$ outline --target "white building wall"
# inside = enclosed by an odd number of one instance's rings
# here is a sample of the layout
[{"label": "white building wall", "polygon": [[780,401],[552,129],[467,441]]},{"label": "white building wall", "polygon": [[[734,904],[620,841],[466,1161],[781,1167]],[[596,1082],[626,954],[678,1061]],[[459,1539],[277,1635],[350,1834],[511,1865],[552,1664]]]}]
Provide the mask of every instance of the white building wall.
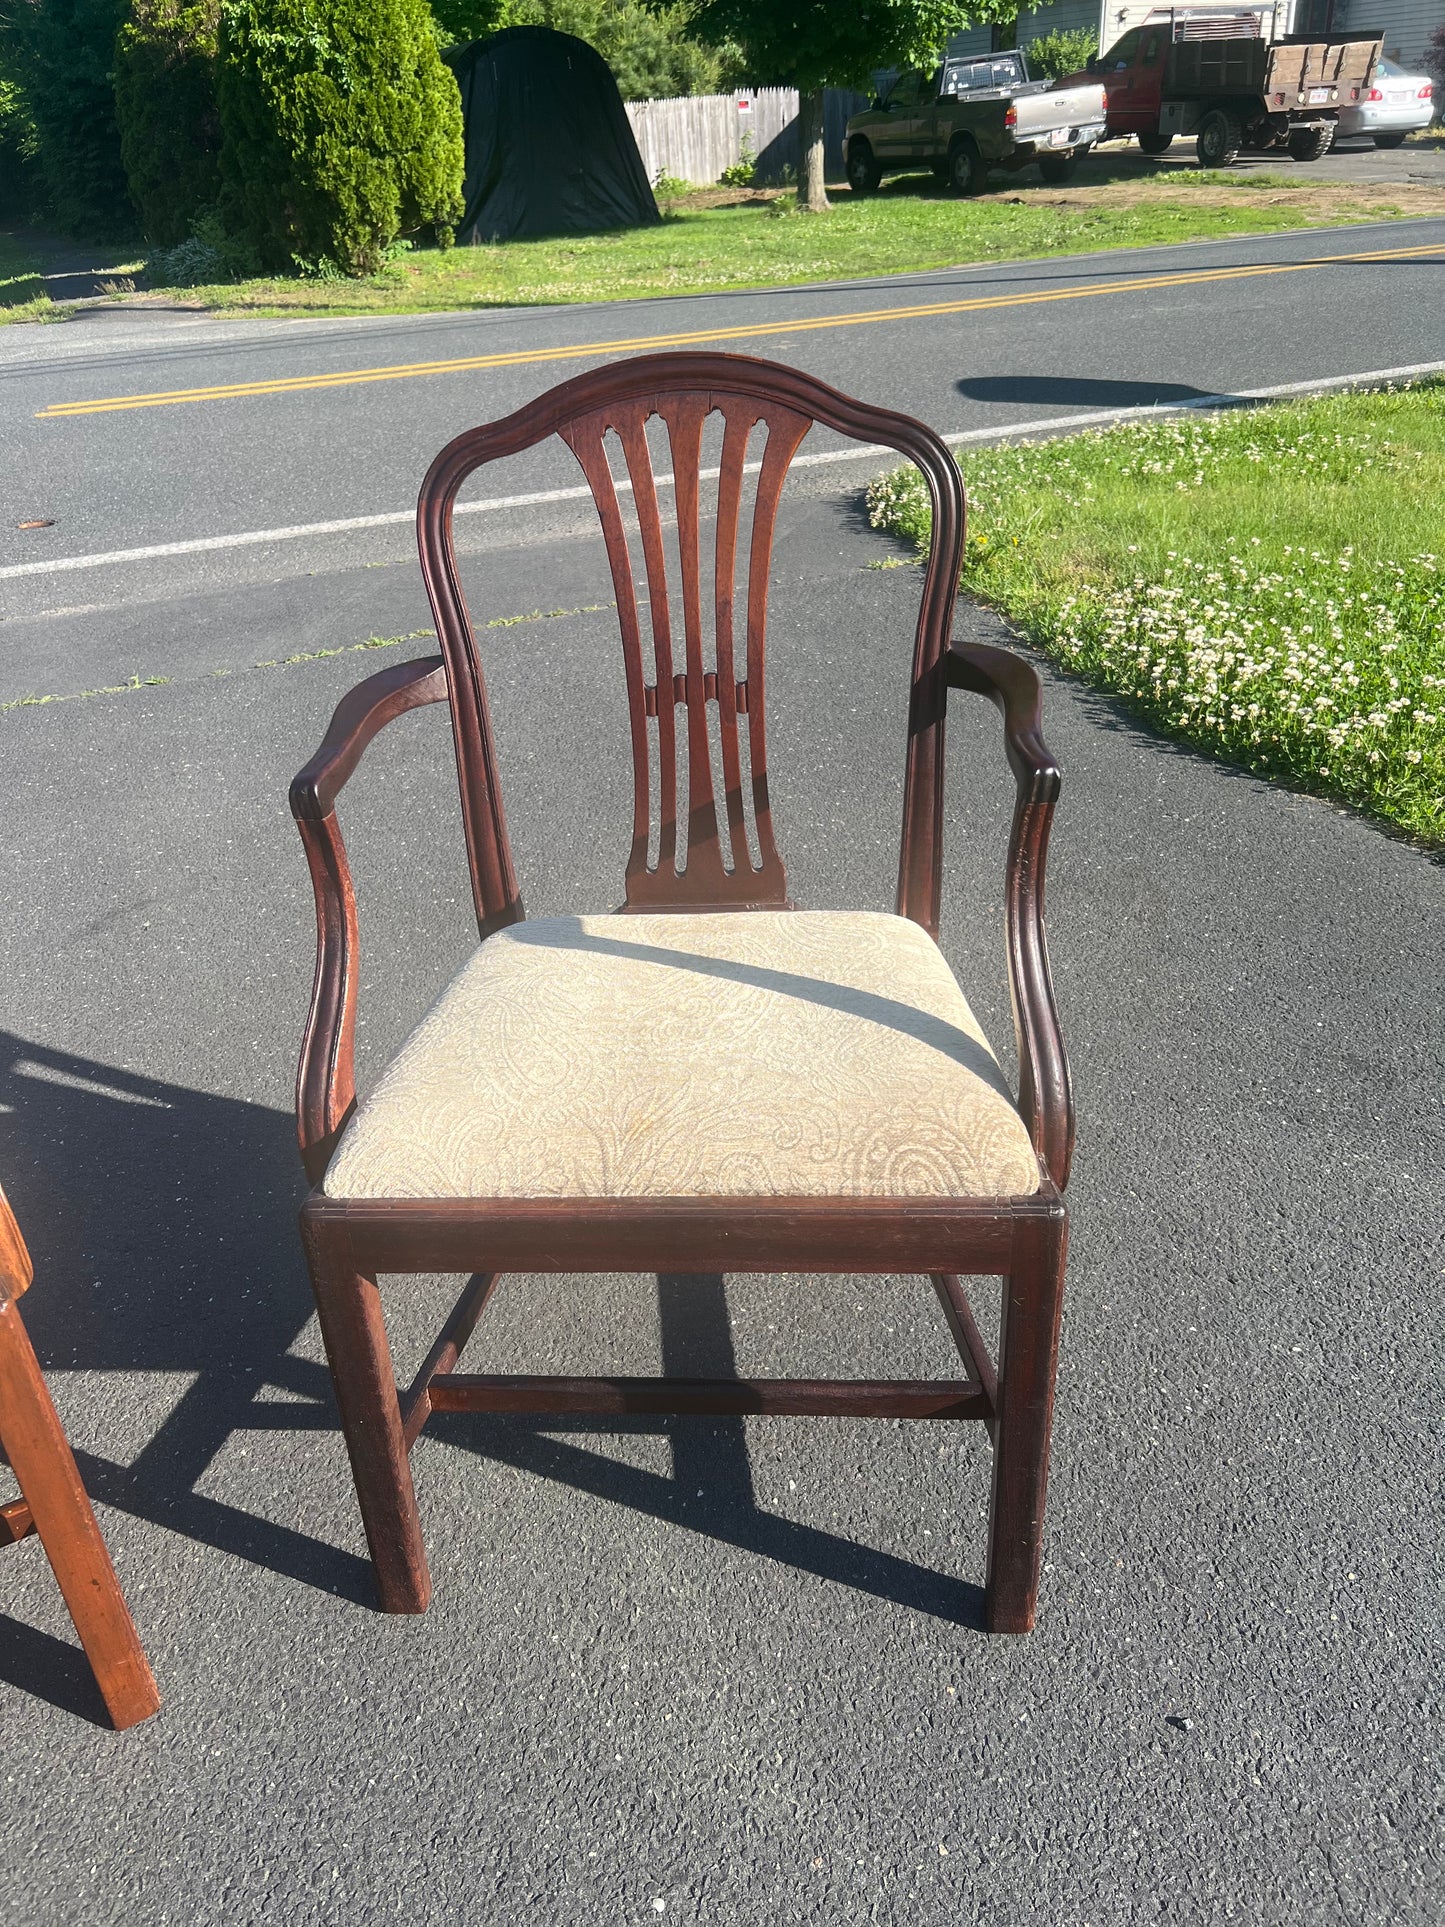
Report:
[{"label": "white building wall", "polygon": [[1026,46],[1029,40],[1051,31],[1074,31],[1097,27],[1098,9],[1095,0],[1049,0],[1049,3],[1020,11],[1018,23],[1019,44]]},{"label": "white building wall", "polygon": [[1342,5],[1337,0],[1336,23],[1350,31],[1377,30],[1383,34],[1385,56],[1413,71],[1419,71],[1431,34],[1445,22],[1445,0],[1348,0]]},{"label": "white building wall", "polygon": [[[1042,5],[1020,8],[1017,25],[1017,44],[1025,49],[1031,40],[1051,31],[1073,31],[1097,28],[1099,16],[1099,0],[1045,0]],[[992,46],[992,29],[985,26],[954,35],[947,44],[947,54],[962,57],[988,53]]]},{"label": "white building wall", "polygon": [[952,36],[946,44],[945,53],[952,57],[964,57],[988,53],[992,46],[991,28],[984,26],[970,29]]}]

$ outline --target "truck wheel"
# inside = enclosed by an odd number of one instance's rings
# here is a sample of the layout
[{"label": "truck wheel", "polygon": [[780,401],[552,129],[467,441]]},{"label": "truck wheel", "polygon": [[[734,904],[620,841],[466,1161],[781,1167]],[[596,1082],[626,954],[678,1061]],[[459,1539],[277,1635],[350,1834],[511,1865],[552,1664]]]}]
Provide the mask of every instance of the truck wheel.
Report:
[{"label": "truck wheel", "polygon": [[1138,133],[1138,145],[1146,155],[1155,156],[1163,154],[1171,145],[1174,138],[1173,134],[1156,131],[1146,131]]},{"label": "truck wheel", "polygon": [[1328,122],[1317,126],[1299,129],[1290,134],[1288,140],[1288,151],[1295,162],[1310,163],[1323,159],[1332,147],[1336,123]]},{"label": "truck wheel", "polygon": [[870,144],[865,138],[857,137],[849,145],[846,162],[846,174],[851,191],[856,195],[867,195],[876,192],[881,180],[881,170]]},{"label": "truck wheel", "polygon": [[1206,114],[1200,125],[1196,142],[1196,156],[1198,165],[1204,169],[1224,168],[1234,164],[1243,141],[1243,131],[1238,117],[1224,109],[1215,109]]},{"label": "truck wheel", "polygon": [[1082,150],[1075,149],[1066,153],[1041,156],[1039,162],[1042,179],[1048,184],[1063,184],[1070,180],[1076,171]]},{"label": "truck wheel", "polygon": [[1406,135],[1403,131],[1393,133],[1376,133],[1373,137],[1374,146],[1378,149],[1396,149],[1403,145],[1406,139]]},{"label": "truck wheel", "polygon": [[967,196],[975,195],[983,191],[985,184],[985,169],[981,154],[971,137],[965,135],[956,139],[948,154],[948,182],[954,193]]}]

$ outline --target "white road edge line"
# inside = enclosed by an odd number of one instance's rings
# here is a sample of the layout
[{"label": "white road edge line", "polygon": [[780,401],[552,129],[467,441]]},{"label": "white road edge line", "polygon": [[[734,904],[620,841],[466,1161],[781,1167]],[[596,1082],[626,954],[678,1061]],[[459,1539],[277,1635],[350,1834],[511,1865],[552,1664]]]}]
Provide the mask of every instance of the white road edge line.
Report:
[{"label": "white road edge line", "polygon": [[[1090,411],[945,434],[941,439],[949,446],[1027,438],[1043,433],[1224,407],[1243,401],[1259,401],[1384,383],[1445,372],[1445,360],[1409,366],[1202,396],[1179,402]],[[410,523],[416,518],[414,509],[330,521],[238,533],[83,556],[59,558],[0,567],[1,580],[246,547]],[[585,485],[458,503],[454,513],[461,515],[588,499],[592,491]],[[886,445],[862,444],[795,457],[794,468],[897,455]],[[658,475],[657,486],[671,485],[672,475]],[[702,470],[702,478],[716,478],[717,469]],[[630,489],[630,482],[618,481],[619,491]],[[756,472],[760,464],[748,463],[745,471]]]}]

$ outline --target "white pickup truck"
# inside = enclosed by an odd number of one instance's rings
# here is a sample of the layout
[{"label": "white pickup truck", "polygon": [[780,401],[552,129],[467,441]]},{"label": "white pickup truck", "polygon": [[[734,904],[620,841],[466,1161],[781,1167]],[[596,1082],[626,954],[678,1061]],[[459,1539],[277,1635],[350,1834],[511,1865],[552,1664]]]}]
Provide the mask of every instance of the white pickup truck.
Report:
[{"label": "white pickup truck", "polygon": [[1103,137],[1107,116],[1103,86],[1080,75],[1062,83],[1030,80],[1024,55],[1017,51],[945,60],[930,74],[920,70],[906,72],[869,109],[848,120],[845,141],[846,175],[855,194],[875,191],[884,173],[930,168],[960,195],[983,191],[988,168],[1017,169],[1037,162],[1047,182],[1066,182],[1089,145]]}]

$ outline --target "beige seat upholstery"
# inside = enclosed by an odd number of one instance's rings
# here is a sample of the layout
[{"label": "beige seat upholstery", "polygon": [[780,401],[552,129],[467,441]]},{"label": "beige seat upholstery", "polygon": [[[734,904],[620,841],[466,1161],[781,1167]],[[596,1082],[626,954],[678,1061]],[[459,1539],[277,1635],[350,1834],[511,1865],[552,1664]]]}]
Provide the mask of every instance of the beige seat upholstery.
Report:
[{"label": "beige seat upholstery", "polygon": [[936,945],[913,921],[882,914],[744,912],[715,915],[594,916],[521,922],[487,939],[450,985],[348,1124],[324,1181],[325,1193],[337,1198],[845,1197],[995,1197],[1033,1193],[1041,1180],[1033,1148],[988,1043]]}]

